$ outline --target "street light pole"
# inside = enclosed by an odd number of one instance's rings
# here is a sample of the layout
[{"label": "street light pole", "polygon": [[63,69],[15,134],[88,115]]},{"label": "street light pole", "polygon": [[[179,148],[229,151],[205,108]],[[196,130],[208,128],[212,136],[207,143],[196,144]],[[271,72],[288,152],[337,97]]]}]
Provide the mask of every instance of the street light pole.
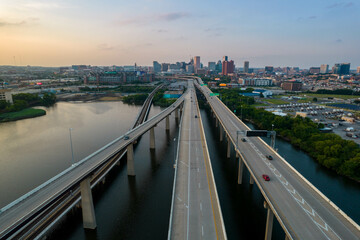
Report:
[{"label": "street light pole", "polygon": [[174,168],[176,168],[176,143],[175,145],[176,138],[173,139],[174,145]]},{"label": "street light pole", "polygon": [[71,149],[72,157],[72,165],[74,165],[75,164],[74,159],[73,147],[72,140],[72,128],[69,128],[70,140]]}]

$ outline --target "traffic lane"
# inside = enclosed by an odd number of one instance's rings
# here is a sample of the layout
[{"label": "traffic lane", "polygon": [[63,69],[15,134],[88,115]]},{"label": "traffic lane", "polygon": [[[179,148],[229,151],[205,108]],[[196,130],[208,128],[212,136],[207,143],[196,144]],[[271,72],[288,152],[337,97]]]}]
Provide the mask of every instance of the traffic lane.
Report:
[{"label": "traffic lane", "polygon": [[[302,211],[297,203],[285,189],[275,176],[270,170],[261,157],[252,147],[249,147],[251,140],[246,141],[248,142],[241,142],[240,140],[239,146],[248,163],[253,171],[257,179],[261,179],[263,177],[261,175],[265,173],[270,176],[271,180],[280,183],[275,187],[273,187],[274,184],[267,185],[264,189],[268,195],[271,193],[277,193],[275,194],[271,194],[272,198],[273,199],[269,198],[271,202],[281,202],[281,209],[277,209],[278,214],[284,219],[290,220],[287,225],[289,229],[293,229],[299,236],[301,232],[302,237],[309,237],[314,236],[316,232],[319,239],[326,239],[322,233],[319,230],[315,224],[311,224],[307,215],[303,213],[302,216],[301,221],[298,221],[299,217],[298,213]],[[307,235],[305,231],[303,231],[304,228],[308,230],[312,229],[312,233],[311,236]],[[225,118],[224,121],[227,126],[232,126],[229,122],[229,118]],[[235,139],[237,135],[232,135],[233,139]],[[296,222],[296,226],[292,226],[294,222]],[[237,132],[234,128],[232,132]],[[226,112],[224,110],[223,114],[226,114]],[[263,187],[265,186],[259,182]],[[280,195],[280,198],[276,197]],[[282,204],[285,202],[287,204]],[[286,216],[283,214],[286,213]],[[296,209],[296,211],[292,210]],[[290,222],[292,223],[290,226]]]},{"label": "traffic lane", "polygon": [[[313,216],[313,217],[309,219],[317,221],[317,223],[323,226],[324,226],[325,230],[324,230],[320,228],[317,230],[324,231],[325,231],[328,236],[332,236],[336,238],[338,233],[335,232],[344,231],[340,227],[339,231],[332,229],[334,232],[331,231],[331,228],[328,233],[327,227],[324,223],[328,224],[330,223],[325,222],[321,219],[318,219],[318,216]],[[302,185],[297,181],[295,181],[296,187],[294,188],[303,189],[305,190],[305,193],[308,193],[306,188]],[[321,203],[317,202],[318,203],[313,203],[314,205],[320,207],[321,209],[322,207],[325,212],[329,212],[329,209],[325,208]],[[350,239],[356,237],[352,234],[347,233],[343,236]],[[292,179],[293,175],[288,175],[287,179]],[[335,221],[342,225],[340,221],[336,218],[335,217]],[[309,195],[310,199],[314,199],[312,195],[311,194]],[[279,172],[288,173],[287,171],[281,171]],[[302,202],[303,206],[309,207],[308,205],[304,205]],[[300,199],[304,196],[299,195]],[[264,146],[263,144],[259,144],[260,146]],[[266,150],[270,152],[269,149],[264,149]],[[312,207],[310,204],[310,211]],[[315,212],[318,214],[319,214],[319,212]],[[334,218],[333,216],[330,218]],[[340,225],[335,225],[338,226]]]},{"label": "traffic lane", "polygon": [[189,200],[189,188],[188,188],[190,184],[189,179],[190,175],[189,168],[189,152],[190,144],[189,146],[190,130],[189,113],[186,109],[189,107],[188,100],[187,96],[184,105],[184,112],[182,118],[181,132],[179,148],[179,152],[178,159],[176,164],[177,172],[176,171],[177,176],[175,184],[175,197],[174,201],[172,221],[171,232],[171,239],[179,239],[187,237],[189,224],[188,223],[189,215],[188,217],[189,211],[188,209],[189,205],[188,198]]},{"label": "traffic lane", "polygon": [[[341,238],[346,239],[359,239],[360,235],[358,231],[335,209],[312,188],[308,186],[308,184],[296,174],[291,174],[292,171],[287,164],[286,164],[281,160],[274,154],[275,156],[272,162],[277,168],[299,193],[303,198],[322,218]],[[254,139],[258,143],[259,147],[269,151],[266,146],[263,145],[259,139]]]}]

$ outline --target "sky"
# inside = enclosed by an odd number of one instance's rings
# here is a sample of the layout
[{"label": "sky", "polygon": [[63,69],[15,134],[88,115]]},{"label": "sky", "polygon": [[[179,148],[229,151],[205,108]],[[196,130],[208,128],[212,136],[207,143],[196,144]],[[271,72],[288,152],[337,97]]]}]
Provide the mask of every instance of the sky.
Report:
[{"label": "sky", "polygon": [[245,60],[250,61],[250,67],[279,66],[294,66],[304,68],[326,64],[332,66],[336,63],[350,62],[352,70],[360,65],[360,0],[321,0],[192,0],[175,1],[171,0],[102,0],[0,0],[0,65],[35,66],[69,66],[75,64],[97,65],[101,66],[116,65],[134,65],[151,66],[153,61],[172,63],[178,61],[189,61],[190,57],[199,56],[206,67],[209,61],[218,61],[225,55],[234,60],[236,66],[242,66]]}]

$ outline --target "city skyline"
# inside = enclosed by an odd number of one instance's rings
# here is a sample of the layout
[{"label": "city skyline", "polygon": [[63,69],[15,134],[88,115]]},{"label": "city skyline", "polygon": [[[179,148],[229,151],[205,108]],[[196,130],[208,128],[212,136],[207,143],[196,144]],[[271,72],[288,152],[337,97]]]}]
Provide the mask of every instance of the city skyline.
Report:
[{"label": "city skyline", "polygon": [[235,62],[236,67],[242,67],[245,60],[250,62],[250,68],[269,66],[294,66],[302,68],[315,67],[325,63],[332,67],[335,63],[350,62],[352,70],[360,65],[360,50],[357,45],[360,40],[360,34],[357,30],[360,24],[356,19],[360,4],[349,1],[304,1],[289,4],[279,0],[271,1],[260,0],[255,2],[229,1],[201,1],[197,2],[183,1],[153,1],[147,0],[132,2],[107,1],[103,2],[76,0],[78,1],[45,1],[3,0],[0,4],[0,65],[67,66],[74,64],[101,65],[130,65],[134,64],[151,66],[153,61],[166,62],[186,61],[198,55],[205,67],[208,62],[216,62],[226,55]]}]

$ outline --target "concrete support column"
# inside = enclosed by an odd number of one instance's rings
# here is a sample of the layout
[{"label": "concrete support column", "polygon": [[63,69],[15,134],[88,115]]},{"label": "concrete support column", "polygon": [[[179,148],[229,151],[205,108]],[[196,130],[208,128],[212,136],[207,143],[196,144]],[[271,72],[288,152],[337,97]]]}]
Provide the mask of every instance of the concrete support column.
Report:
[{"label": "concrete support column", "polygon": [[239,157],[239,161],[238,176],[238,184],[242,184],[243,169],[243,165],[244,165],[243,161],[241,157]]},{"label": "concrete support column", "polygon": [[231,137],[227,136],[227,158],[230,158],[231,150],[231,145],[230,138]]},{"label": "concrete support column", "polygon": [[250,173],[250,184],[253,185],[254,183],[254,179]]},{"label": "concrete support column", "polygon": [[155,138],[154,127],[150,129],[150,149],[155,149]]},{"label": "concrete support column", "polygon": [[215,118],[216,123],[216,127],[218,127],[218,118]]},{"label": "concrete support column", "polygon": [[220,135],[220,141],[223,141],[223,132],[221,124],[219,127]]},{"label": "concrete support column", "polygon": [[266,225],[265,236],[265,240],[271,240],[272,236],[273,221],[274,215],[271,209],[267,203],[265,201],[264,203],[264,207],[267,208],[267,216]]},{"label": "concrete support column", "polygon": [[179,119],[178,107],[177,109],[176,107],[175,112],[175,119]]},{"label": "concrete support column", "polygon": [[134,161],[134,154],[133,149],[133,145],[131,142],[131,144],[127,146],[127,170],[128,176],[135,176]]},{"label": "concrete support column", "polygon": [[169,131],[170,129],[170,123],[169,114],[166,118],[166,131]]},{"label": "concrete support column", "polygon": [[94,229],[96,228],[96,224],[95,213],[93,203],[92,194],[90,186],[90,178],[85,178],[80,184],[81,197],[81,201],[83,220],[83,227],[86,229]]}]

